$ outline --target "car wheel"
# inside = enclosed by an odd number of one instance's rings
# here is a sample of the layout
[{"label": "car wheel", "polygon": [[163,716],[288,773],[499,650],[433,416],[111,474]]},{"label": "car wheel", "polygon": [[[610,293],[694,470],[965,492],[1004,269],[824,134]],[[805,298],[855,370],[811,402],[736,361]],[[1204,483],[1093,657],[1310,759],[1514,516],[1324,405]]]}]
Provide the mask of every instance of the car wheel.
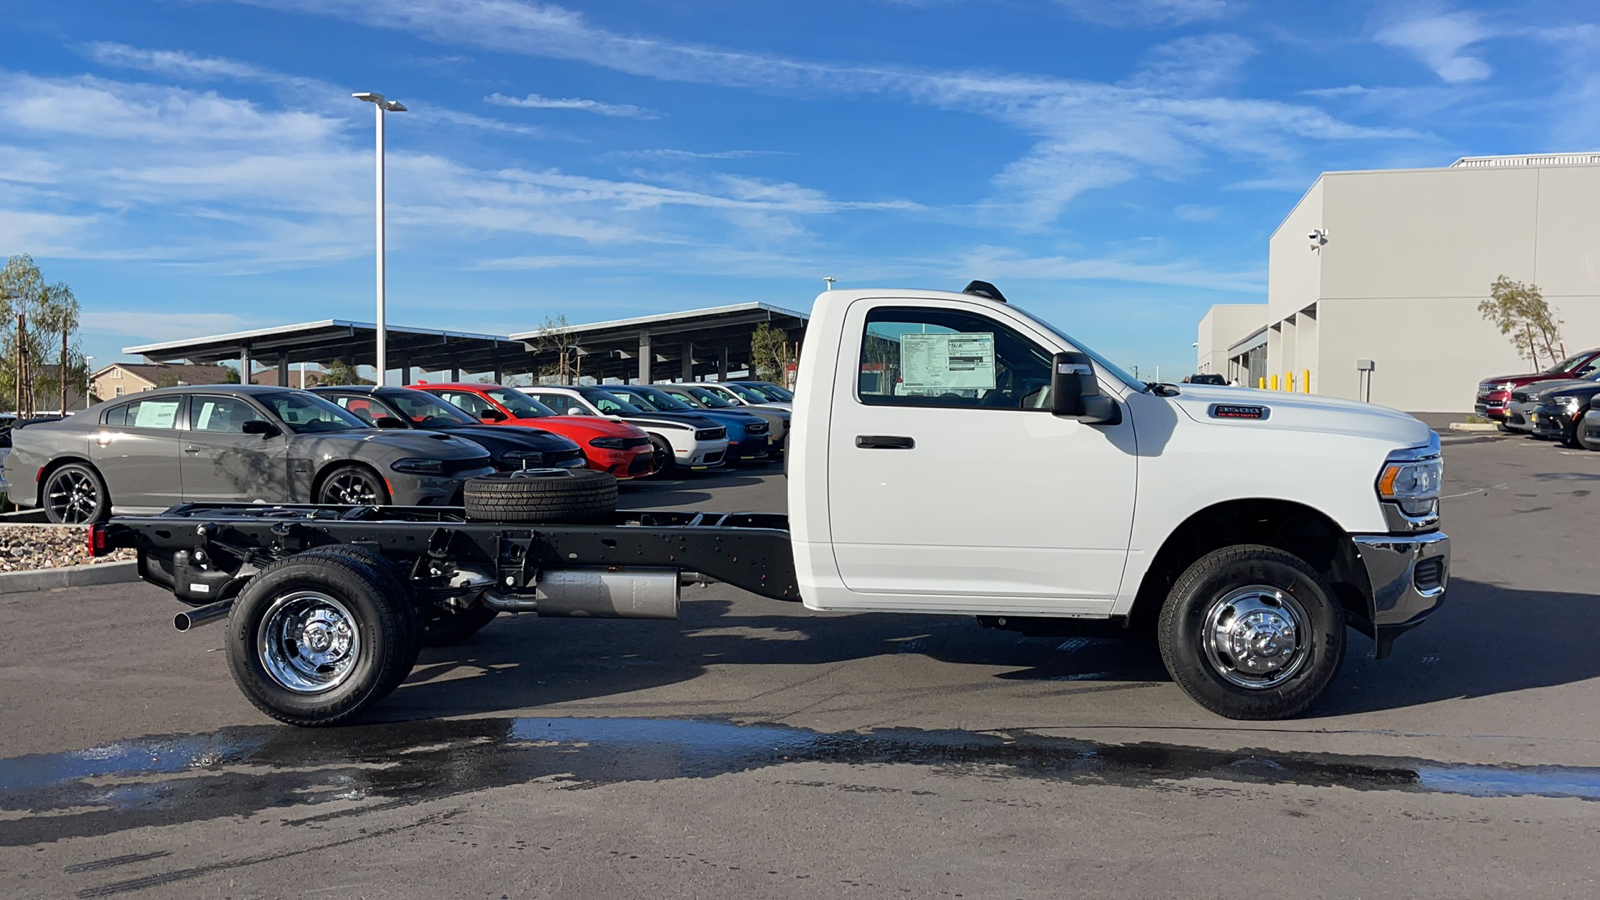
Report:
[{"label": "car wheel", "polygon": [[1212,552],[1189,566],[1166,598],[1157,628],[1162,658],[1175,682],[1196,702],[1230,719],[1263,720],[1289,718],[1307,709],[1328,686],[1341,665],[1345,650],[1345,619],[1331,587],[1304,560],[1282,550],[1264,545],[1239,545]]},{"label": "car wheel", "polygon": [[370,469],[361,465],[342,465],[328,473],[321,483],[315,499],[317,504],[356,506],[382,506],[390,503],[390,495],[385,483]]},{"label": "car wheel", "polygon": [[1499,433],[1514,433],[1514,431],[1508,424],[1503,421],[1496,422]]},{"label": "car wheel", "polygon": [[43,505],[48,520],[54,524],[81,525],[101,521],[109,516],[111,508],[110,498],[104,482],[95,470],[87,465],[71,463],[54,470],[46,480],[43,495]]},{"label": "car wheel", "polygon": [[1588,423],[1581,419],[1576,424],[1574,430],[1574,439],[1576,446],[1589,451],[1600,451],[1600,435],[1591,436]]},{"label": "car wheel", "polygon": [[612,475],[588,469],[544,469],[484,476],[468,479],[463,488],[464,513],[468,519],[483,521],[542,523],[581,521],[614,512],[617,504],[617,481]]},{"label": "car wheel", "polygon": [[653,465],[650,477],[665,477],[671,474],[677,465],[673,449],[667,441],[659,437],[651,436],[650,440],[653,448]]},{"label": "car wheel", "polygon": [[226,651],[231,674],[248,700],[270,717],[298,726],[332,725],[353,718],[386,696],[404,679],[416,657],[418,636],[414,612],[403,597],[390,596],[383,578],[362,560],[313,551],[276,561],[252,578],[233,606],[228,623]]}]

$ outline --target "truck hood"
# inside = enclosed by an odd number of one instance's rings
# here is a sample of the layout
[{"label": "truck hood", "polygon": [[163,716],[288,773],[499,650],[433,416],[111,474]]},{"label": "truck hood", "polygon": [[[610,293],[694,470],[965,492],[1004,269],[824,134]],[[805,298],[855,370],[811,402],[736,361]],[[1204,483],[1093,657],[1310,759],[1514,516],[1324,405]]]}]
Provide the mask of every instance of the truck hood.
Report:
[{"label": "truck hood", "polygon": [[[1288,392],[1186,384],[1179,387],[1180,396],[1165,398],[1198,424],[1222,427],[1282,430],[1360,435],[1392,443],[1397,447],[1425,446],[1430,442],[1431,428],[1409,414],[1379,405]],[[1265,419],[1219,418],[1212,414],[1213,404],[1224,406],[1263,406],[1269,410]]]}]

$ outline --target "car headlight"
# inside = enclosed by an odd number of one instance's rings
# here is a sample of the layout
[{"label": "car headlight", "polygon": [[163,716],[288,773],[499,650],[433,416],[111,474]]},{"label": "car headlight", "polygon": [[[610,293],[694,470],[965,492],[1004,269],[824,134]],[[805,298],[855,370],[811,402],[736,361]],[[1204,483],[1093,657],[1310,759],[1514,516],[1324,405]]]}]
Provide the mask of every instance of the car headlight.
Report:
[{"label": "car headlight", "polygon": [[1380,500],[1395,504],[1408,516],[1428,516],[1436,513],[1442,485],[1443,461],[1435,448],[1430,455],[1420,455],[1428,451],[1418,448],[1391,454],[1381,470],[1375,486]]},{"label": "car headlight", "polygon": [[598,437],[593,439],[589,442],[590,446],[601,449],[616,450],[620,450],[625,448],[625,444],[624,439],[617,437]]},{"label": "car headlight", "polygon": [[437,459],[415,458],[400,459],[391,464],[391,469],[397,472],[413,474],[426,474],[439,475],[444,473],[444,461]]},{"label": "car headlight", "polygon": [[1557,399],[1557,405],[1565,411],[1568,416],[1575,416],[1579,410],[1583,409],[1584,405],[1583,401],[1579,398],[1575,396],[1567,396]]},{"label": "car headlight", "polygon": [[1509,381],[1494,386],[1495,390],[1502,391],[1512,391],[1515,387],[1515,383]]}]

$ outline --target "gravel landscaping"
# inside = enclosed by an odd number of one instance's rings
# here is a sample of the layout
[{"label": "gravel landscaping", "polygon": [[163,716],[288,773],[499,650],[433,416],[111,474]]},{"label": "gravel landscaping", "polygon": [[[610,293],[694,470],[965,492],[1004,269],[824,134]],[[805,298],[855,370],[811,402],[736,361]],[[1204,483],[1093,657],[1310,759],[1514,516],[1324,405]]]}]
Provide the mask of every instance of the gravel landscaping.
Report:
[{"label": "gravel landscaping", "polygon": [[120,550],[108,556],[93,558],[88,555],[86,543],[86,529],[81,527],[28,525],[0,525],[0,572],[30,571],[39,569],[128,560],[136,558],[132,550]]}]

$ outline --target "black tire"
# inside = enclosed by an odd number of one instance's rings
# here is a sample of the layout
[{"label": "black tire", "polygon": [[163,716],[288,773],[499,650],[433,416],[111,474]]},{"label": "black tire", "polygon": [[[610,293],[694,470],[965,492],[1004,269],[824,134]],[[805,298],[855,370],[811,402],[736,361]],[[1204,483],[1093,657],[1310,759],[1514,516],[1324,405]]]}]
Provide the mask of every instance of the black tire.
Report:
[{"label": "black tire", "polygon": [[664,478],[670,475],[676,469],[677,465],[674,451],[665,439],[651,434],[650,439],[653,449],[653,466],[649,478]]},{"label": "black tire", "polygon": [[[271,563],[250,580],[232,608],[227,627],[226,653],[233,679],[250,702],[271,717],[296,726],[329,726],[353,719],[392,691],[406,677],[418,653],[415,609],[406,597],[392,595],[385,576],[361,559],[327,549],[292,556]],[[327,639],[327,655],[319,662],[317,640]]]},{"label": "black tire", "polygon": [[[1219,549],[1194,562],[1175,583],[1163,606],[1157,630],[1163,662],[1176,683],[1201,706],[1230,719],[1263,720],[1290,718],[1306,710],[1330,684],[1342,663],[1345,650],[1345,617],[1332,589],[1315,570],[1297,556],[1269,546],[1245,544]],[[1234,629],[1299,621],[1290,647],[1252,646],[1273,651],[1251,660],[1242,655],[1233,656],[1209,636],[1226,632],[1242,638]]]},{"label": "black tire", "polygon": [[469,479],[464,486],[463,499],[466,518],[483,521],[542,523],[581,521],[614,512],[617,504],[617,481],[611,474],[589,469],[554,469],[495,474]]},{"label": "black tire", "polygon": [[498,614],[497,610],[476,603],[464,610],[433,608],[424,611],[422,645],[429,647],[443,647],[457,645],[468,639],[492,621]]},{"label": "black tire", "polygon": [[[1600,451],[1600,435],[1590,437],[1583,417],[1580,417],[1574,428],[1574,440],[1576,446],[1588,451]],[[1600,425],[1600,421],[1595,424]]]},{"label": "black tire", "polygon": [[316,493],[315,502],[322,505],[377,506],[388,505],[392,499],[383,479],[367,466],[359,464],[344,464],[331,469],[321,479]]},{"label": "black tire", "polygon": [[45,481],[41,499],[48,520],[54,524],[85,525],[104,520],[110,516],[111,502],[106,485],[96,470],[86,464],[70,463],[53,470]]},{"label": "black tire", "polygon": [[1504,433],[1514,433],[1513,429],[1504,421],[1500,421],[1496,422],[1499,432]]}]

